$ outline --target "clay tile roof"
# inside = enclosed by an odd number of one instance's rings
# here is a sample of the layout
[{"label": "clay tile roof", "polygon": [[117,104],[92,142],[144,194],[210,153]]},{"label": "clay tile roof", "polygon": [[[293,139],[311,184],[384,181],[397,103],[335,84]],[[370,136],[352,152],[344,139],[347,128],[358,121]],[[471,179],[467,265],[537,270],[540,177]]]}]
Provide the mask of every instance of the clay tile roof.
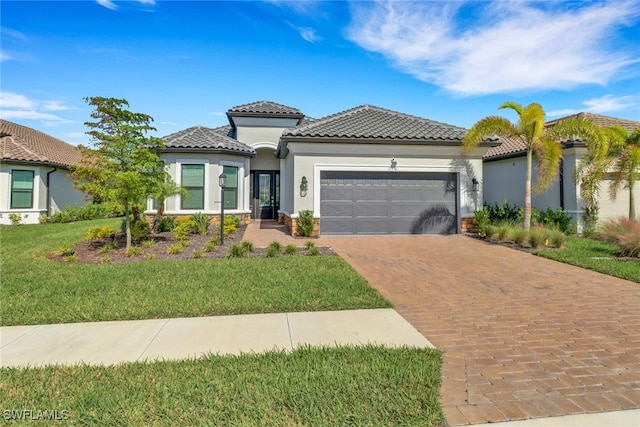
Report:
[{"label": "clay tile roof", "polygon": [[[546,126],[551,126],[563,120],[578,118],[582,118],[586,120],[590,120],[597,125],[603,127],[614,126],[622,126],[630,132],[634,131],[640,126],[640,122],[585,112],[581,112],[576,114],[556,119],[546,122]],[[486,159],[507,157],[526,152],[526,148],[523,142],[515,138],[511,138],[499,137],[501,145],[489,149],[484,157]]]},{"label": "clay tile roof", "polygon": [[216,128],[209,128],[201,126],[196,126],[180,131],[162,138],[165,143],[165,149],[172,150],[184,149],[185,150],[199,150],[230,151],[251,154],[255,153],[254,149],[249,146],[238,141],[229,136],[231,131],[231,126],[223,126]]},{"label": "clay tile roof", "polygon": [[461,142],[466,132],[466,129],[378,107],[367,105],[362,105],[312,122],[308,125],[286,130],[283,134],[284,137],[301,137],[343,139],[349,139],[353,142],[368,142],[372,140],[404,140],[417,142],[434,141],[450,141]]},{"label": "clay tile roof", "polygon": [[298,109],[273,102],[263,100],[230,108],[227,113],[229,115],[241,115],[245,114],[265,116],[287,116],[304,117],[303,113]]},{"label": "clay tile roof", "polygon": [[80,152],[72,145],[37,130],[4,120],[0,119],[0,160],[5,161],[25,162],[57,166],[68,167],[79,164],[82,156]]}]

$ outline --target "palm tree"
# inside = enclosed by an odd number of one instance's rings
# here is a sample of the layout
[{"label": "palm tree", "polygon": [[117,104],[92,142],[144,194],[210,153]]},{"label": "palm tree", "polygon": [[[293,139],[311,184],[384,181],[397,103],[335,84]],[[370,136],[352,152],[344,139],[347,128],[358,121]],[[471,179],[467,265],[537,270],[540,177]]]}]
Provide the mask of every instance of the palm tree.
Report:
[{"label": "palm tree", "polygon": [[609,194],[612,201],[616,199],[618,191],[623,187],[629,190],[629,220],[636,220],[636,215],[634,189],[636,181],[640,178],[640,128],[636,129],[631,135],[624,128],[620,128],[623,139],[623,143],[613,147],[612,154],[613,159],[612,166],[612,181],[609,188]]},{"label": "palm tree", "polygon": [[154,199],[158,201],[158,205],[156,211],[156,215],[153,221],[152,228],[153,232],[157,232],[158,226],[164,214],[165,206],[165,200],[172,196],[179,195],[182,197],[188,197],[188,193],[184,187],[178,186],[172,179],[166,179],[163,183],[156,188],[153,194]]},{"label": "palm tree", "polygon": [[515,102],[505,102],[498,109],[508,108],[514,110],[519,116],[518,123],[513,123],[501,116],[492,116],[479,120],[467,133],[463,141],[463,147],[466,151],[470,151],[490,136],[499,136],[518,140],[522,143],[526,150],[525,202],[523,216],[523,225],[526,230],[530,229],[531,222],[532,168],[534,154],[537,161],[537,184],[535,189],[536,193],[542,193],[552,184],[558,173],[562,155],[562,148],[558,141],[562,138],[571,137],[588,140],[590,145],[601,146],[601,136],[596,126],[586,120],[574,118],[563,120],[552,126],[545,126],[545,114],[543,109],[538,103],[532,103],[525,107]]}]

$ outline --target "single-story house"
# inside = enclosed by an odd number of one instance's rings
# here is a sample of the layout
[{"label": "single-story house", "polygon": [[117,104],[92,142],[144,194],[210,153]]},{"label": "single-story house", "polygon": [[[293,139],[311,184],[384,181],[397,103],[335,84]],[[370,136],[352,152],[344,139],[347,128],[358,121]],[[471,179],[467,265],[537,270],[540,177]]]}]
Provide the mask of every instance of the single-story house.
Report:
[{"label": "single-story house", "polygon": [[[513,205],[524,206],[524,197],[526,162],[526,149],[519,140],[500,137],[501,144],[490,148],[484,156],[484,199],[486,203],[502,205],[506,201]],[[562,142],[563,156],[557,180],[545,193],[532,196],[532,207],[538,210],[561,208],[571,215],[581,229],[583,222],[584,201],[580,196],[580,188],[574,177],[574,170],[587,151],[585,142],[570,140]],[[598,202],[600,207],[599,216],[600,221],[628,215],[629,197],[628,189],[619,191],[615,201],[610,200],[608,191],[611,177],[607,175],[600,186]],[[640,126],[639,122],[585,112],[547,122],[547,127],[567,118],[580,118],[591,121],[602,127],[617,125],[625,128],[631,133]],[[640,186],[636,186],[635,193],[636,200],[640,200]],[[534,172],[533,186],[536,182]]]},{"label": "single-story house", "polygon": [[4,120],[0,120],[0,224],[11,224],[10,214],[19,214],[23,224],[38,224],[40,215],[50,215],[71,205],[84,203],[84,194],[74,189],[69,169],[80,162],[81,154],[74,146],[37,130]]},{"label": "single-story house", "polygon": [[[189,192],[189,197],[172,196],[165,202],[165,214],[183,215],[201,212],[214,216],[220,215],[222,193],[218,181],[219,175],[226,174],[226,186],[223,197],[225,213],[239,215],[248,220],[276,220],[286,225],[294,235],[300,210],[313,211],[317,234],[387,234],[458,233],[465,230],[482,204],[482,157],[495,142],[486,142],[469,154],[462,154],[461,145],[466,129],[369,105],[363,105],[316,120],[307,117],[298,109],[268,101],[259,101],[231,108],[226,112],[230,125],[214,128],[195,126],[164,137],[165,147],[161,152],[172,178]],[[154,201],[150,200],[146,212],[149,216],[155,212]]]}]

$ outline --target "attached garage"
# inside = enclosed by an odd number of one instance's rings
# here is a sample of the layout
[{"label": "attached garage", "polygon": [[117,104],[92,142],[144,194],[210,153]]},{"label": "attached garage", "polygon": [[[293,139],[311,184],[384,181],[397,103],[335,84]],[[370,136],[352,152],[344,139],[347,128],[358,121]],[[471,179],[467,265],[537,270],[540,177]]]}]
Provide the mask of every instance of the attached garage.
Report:
[{"label": "attached garage", "polygon": [[451,234],[459,232],[459,213],[457,208],[458,178],[457,173],[405,172],[323,171],[321,175],[320,190],[320,209],[322,234]]}]

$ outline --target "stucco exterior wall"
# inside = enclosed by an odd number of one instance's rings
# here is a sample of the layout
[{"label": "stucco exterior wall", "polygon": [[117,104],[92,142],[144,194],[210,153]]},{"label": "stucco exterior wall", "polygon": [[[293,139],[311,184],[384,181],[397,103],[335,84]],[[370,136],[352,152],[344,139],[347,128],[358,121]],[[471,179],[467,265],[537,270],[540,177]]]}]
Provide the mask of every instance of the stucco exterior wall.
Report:
[{"label": "stucco exterior wall", "polygon": [[[599,215],[599,222],[615,219],[622,217],[628,218],[630,194],[628,189],[623,187],[617,193],[615,201],[612,201],[609,196],[609,190],[611,181],[611,177],[609,176],[600,184],[600,193],[598,199],[600,208]],[[640,185],[636,184],[634,191],[636,206],[636,210],[637,216],[640,211]]]},{"label": "stucco exterior wall", "polygon": [[[289,152],[286,165],[292,165],[289,183],[293,188],[293,192],[287,195],[287,202],[281,211],[294,219],[300,210],[313,210],[315,218],[323,216],[320,210],[320,176],[322,171],[333,170],[388,171],[451,172],[459,175],[460,183],[458,198],[461,218],[472,217],[475,210],[482,206],[482,191],[473,193],[471,179],[475,178],[482,182],[482,156],[484,148],[470,156],[462,158],[460,147],[424,146],[408,146],[373,144],[332,144],[288,143]],[[308,191],[306,195],[300,194],[299,185],[304,175],[308,180]],[[392,158],[396,161],[394,169],[391,163]]]},{"label": "stucco exterior wall", "polygon": [[[38,165],[3,163],[0,167],[0,224],[6,225],[11,224],[9,213],[21,214],[23,224],[38,224],[40,216],[54,213],[64,209],[70,205],[85,205],[84,194],[74,189],[69,171],[61,168],[50,174],[50,212],[47,212],[47,195],[46,176],[48,172],[53,171],[53,167]],[[11,209],[11,172],[13,169],[34,171],[33,204],[32,208]]]},{"label": "stucco exterior wall", "polygon": [[275,150],[268,148],[260,148],[256,150],[256,154],[251,160],[251,170],[280,170],[280,161],[275,156]]},{"label": "stucco exterior wall", "polygon": [[[238,156],[204,153],[200,154],[194,153],[163,153],[161,157],[167,165],[168,172],[177,185],[181,186],[181,164],[204,164],[205,178],[204,209],[191,209],[185,210],[181,209],[181,199],[179,195],[168,198],[165,202],[165,215],[186,215],[198,212],[209,214],[219,214],[221,209],[221,190],[219,184],[219,176],[223,170],[223,166],[231,166],[238,167],[238,208],[230,210],[226,208],[225,213],[234,214],[240,214],[249,213],[249,158]],[[152,200],[149,199],[146,213],[151,214],[155,213]]]}]

